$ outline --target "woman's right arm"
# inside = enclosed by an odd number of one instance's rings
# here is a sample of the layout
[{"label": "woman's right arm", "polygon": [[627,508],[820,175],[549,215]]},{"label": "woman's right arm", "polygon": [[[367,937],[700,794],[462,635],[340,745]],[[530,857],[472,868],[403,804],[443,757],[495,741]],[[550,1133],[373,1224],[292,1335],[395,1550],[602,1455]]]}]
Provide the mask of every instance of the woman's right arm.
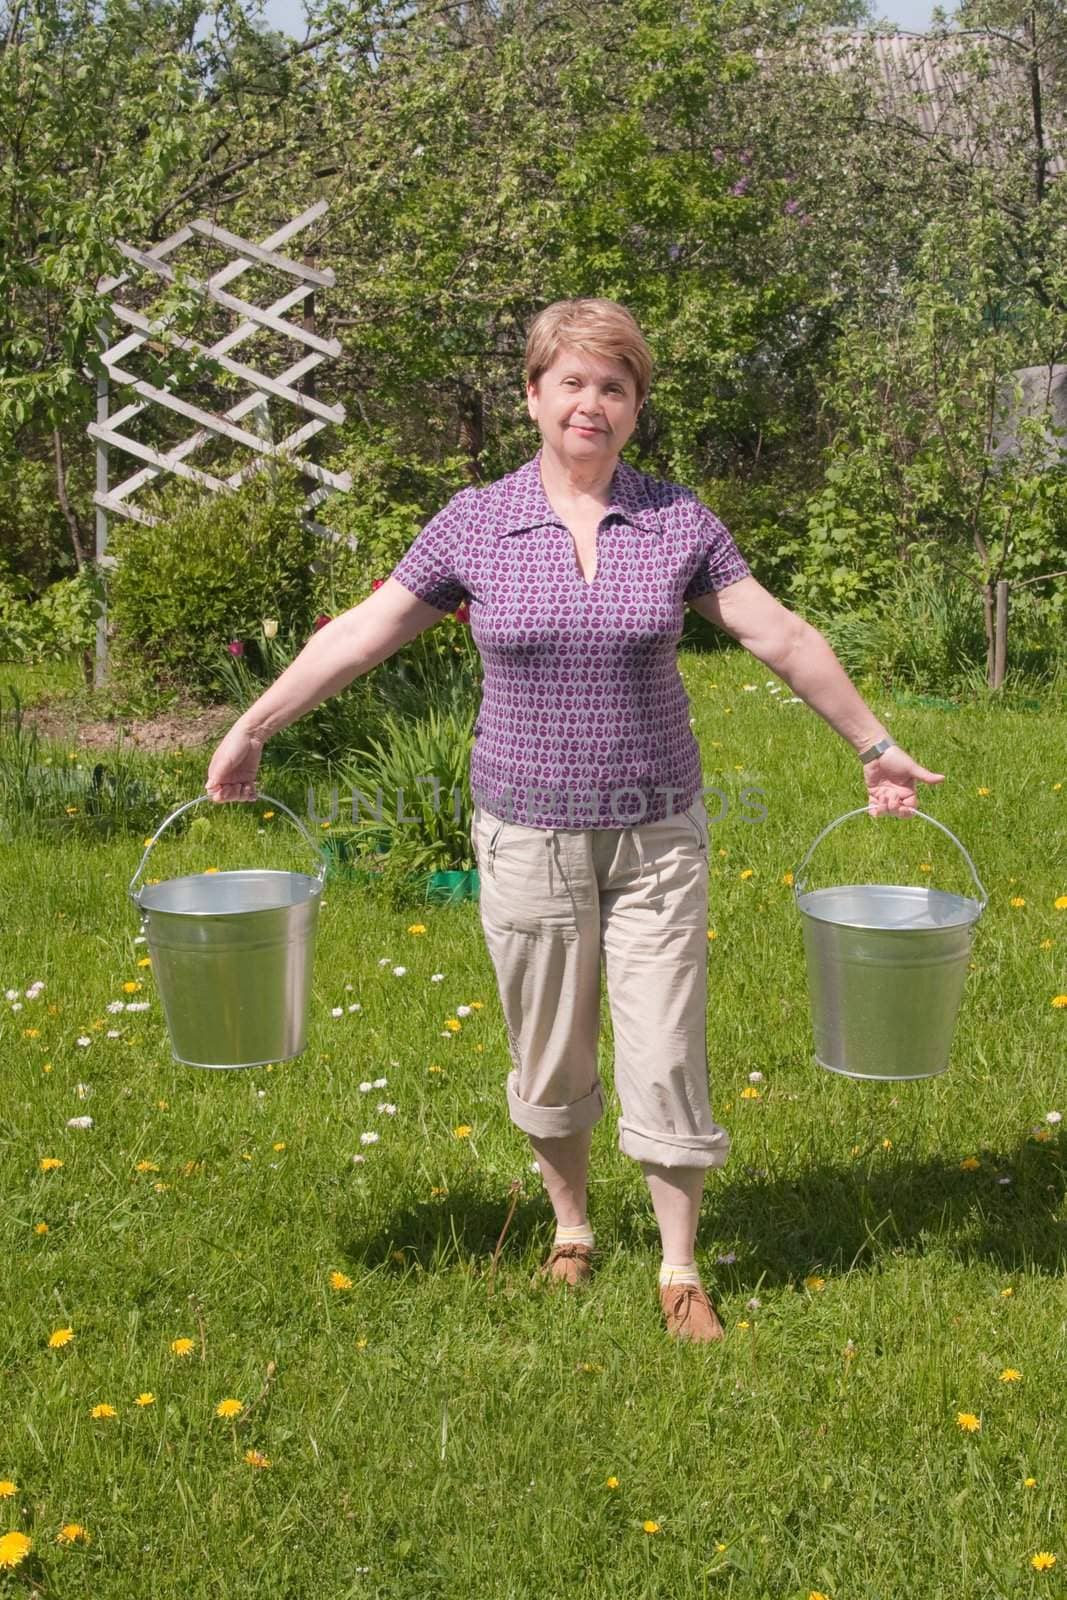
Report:
[{"label": "woman's right arm", "polygon": [[253,705],[239,717],[214,752],[205,783],[206,793],[217,802],[253,798],[256,775],[265,741],[384,660],[448,614],[420,600],[395,579],[390,578],[362,602],[331,621],[314,634],[297,657]]}]

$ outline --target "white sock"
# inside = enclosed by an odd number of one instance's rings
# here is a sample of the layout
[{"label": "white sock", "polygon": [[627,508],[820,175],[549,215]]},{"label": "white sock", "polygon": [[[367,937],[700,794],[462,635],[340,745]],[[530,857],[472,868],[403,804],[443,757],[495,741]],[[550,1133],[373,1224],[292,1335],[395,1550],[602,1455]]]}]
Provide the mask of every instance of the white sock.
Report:
[{"label": "white sock", "polygon": [[659,1283],[660,1287],[686,1285],[701,1286],[701,1279],[699,1271],[694,1261],[682,1264],[672,1264],[664,1260],[659,1271]]},{"label": "white sock", "polygon": [[587,1221],[579,1226],[567,1228],[557,1226],[554,1244],[558,1245],[563,1244],[582,1244],[592,1248],[595,1243],[594,1233]]}]

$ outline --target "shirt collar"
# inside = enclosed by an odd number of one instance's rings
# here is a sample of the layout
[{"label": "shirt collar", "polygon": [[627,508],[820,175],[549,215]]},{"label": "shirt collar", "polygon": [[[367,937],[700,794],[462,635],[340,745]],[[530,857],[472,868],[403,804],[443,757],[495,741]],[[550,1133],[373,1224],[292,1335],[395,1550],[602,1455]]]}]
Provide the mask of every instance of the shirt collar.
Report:
[{"label": "shirt collar", "polygon": [[[541,452],[500,483],[501,505],[495,533],[500,538],[545,526],[565,526],[545,497],[540,474]],[[611,500],[604,512],[603,520],[615,516],[646,532],[659,534],[661,530],[655,511],[648,503],[641,476],[625,463],[619,462],[613,477]]]}]

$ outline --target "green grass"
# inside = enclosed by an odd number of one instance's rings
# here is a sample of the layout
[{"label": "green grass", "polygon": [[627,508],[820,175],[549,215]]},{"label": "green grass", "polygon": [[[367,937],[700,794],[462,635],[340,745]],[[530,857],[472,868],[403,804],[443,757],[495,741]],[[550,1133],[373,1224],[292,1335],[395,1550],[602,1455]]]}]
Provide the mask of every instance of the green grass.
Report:
[{"label": "green grass", "polygon": [[[0,1471],[19,1491],[0,1503],[0,1529],[28,1532],[34,1551],[0,1591],[110,1600],[236,1596],[442,1600],[684,1597],[978,1600],[1067,1594],[1064,1520],[1067,1150],[1045,1113],[1067,1105],[1067,975],[1067,795],[1062,723],[1052,715],[873,704],[916,758],[949,776],[923,803],[971,849],[989,892],[948,1073],[926,1083],[857,1084],[813,1066],[799,919],[783,879],[824,824],[864,801],[855,758],[815,716],[765,689],[767,673],[742,655],[685,658],[706,777],[734,799],[745,784],[764,788],[767,822],[746,825],[735,803],[712,833],[710,1048],[714,1108],[735,1139],[730,1164],[708,1184],[698,1253],[729,1331],[724,1347],[678,1349],[662,1336],[655,1297],[657,1238],[638,1170],[615,1150],[613,1114],[596,1130],[591,1211],[603,1259],[587,1295],[562,1298],[530,1283],[552,1235],[550,1211],[503,1100],[507,1042],[475,908],[390,912],[351,883],[330,885],[320,922],[308,1050],[297,1062],[247,1072],[207,1073],[174,1064],[125,887],[140,855],[139,838],[8,845],[0,858],[4,937],[0,991],[45,981],[39,999],[0,1003],[3,1290],[0,1300]],[[860,818],[837,829],[812,862],[812,884],[860,874],[966,891],[968,873],[948,839],[922,822]],[[196,834],[157,847],[153,872],[303,860],[295,830],[229,807]],[[152,1005],[147,1013],[107,1013],[134,980]],[[523,1190],[494,1275],[489,1270],[516,1177]],[[70,1520],[87,1526],[93,1542],[65,1549],[55,1535]],[[239,1426],[213,1415],[224,1396],[252,1404]],[[485,1003],[446,1041],[441,1024],[472,1000]],[[765,1074],[759,1099],[741,1097],[754,1069]],[[66,1131],[68,1117],[89,1113],[92,1132]],[[47,1348],[58,1327],[75,1330],[67,1348]],[[1044,1549],[1059,1561],[1043,1574],[1030,1561]],[[981,1417],[976,1434],[956,1425],[960,1411]],[[184,1360],[169,1351],[180,1335],[195,1341]],[[603,1062],[610,1075],[610,1025],[604,1009]]]}]

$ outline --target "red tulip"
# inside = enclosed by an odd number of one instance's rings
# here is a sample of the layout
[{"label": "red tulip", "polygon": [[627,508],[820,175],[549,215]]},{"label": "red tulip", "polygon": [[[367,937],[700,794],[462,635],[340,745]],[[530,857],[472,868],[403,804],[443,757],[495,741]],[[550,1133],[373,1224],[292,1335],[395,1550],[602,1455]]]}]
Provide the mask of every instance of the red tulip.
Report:
[{"label": "red tulip", "polygon": [[380,579],[374,579],[371,583],[371,588],[372,592],[382,587],[386,580]]},{"label": "red tulip", "polygon": [[462,624],[470,624],[470,614],[469,605],[466,601],[459,605],[454,613],[456,620]]},{"label": "red tulip", "polygon": [[313,625],[313,631],[319,631],[333,620],[328,614],[319,614],[315,619]]},{"label": "red tulip", "polygon": [[245,652],[245,647],[243,642],[239,640],[231,640],[228,644],[227,649],[229,654],[234,657],[242,657]]}]

